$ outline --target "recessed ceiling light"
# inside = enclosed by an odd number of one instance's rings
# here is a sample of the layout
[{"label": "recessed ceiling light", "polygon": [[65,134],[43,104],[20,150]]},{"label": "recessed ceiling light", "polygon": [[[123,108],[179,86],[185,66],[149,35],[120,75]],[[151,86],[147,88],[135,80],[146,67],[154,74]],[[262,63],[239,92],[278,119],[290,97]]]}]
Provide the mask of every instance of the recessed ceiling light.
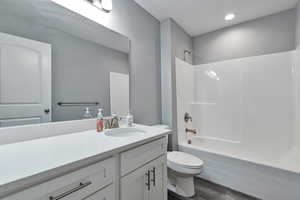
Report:
[{"label": "recessed ceiling light", "polygon": [[235,18],[235,14],[231,13],[230,13],[225,16],[225,20],[228,21],[233,20]]}]

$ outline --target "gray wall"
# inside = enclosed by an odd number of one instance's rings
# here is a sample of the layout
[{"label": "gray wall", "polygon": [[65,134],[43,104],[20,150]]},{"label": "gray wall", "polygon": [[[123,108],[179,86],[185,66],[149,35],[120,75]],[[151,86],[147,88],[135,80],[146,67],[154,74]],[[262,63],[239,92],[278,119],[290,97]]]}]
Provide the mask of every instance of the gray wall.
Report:
[{"label": "gray wall", "polygon": [[[129,73],[129,59],[127,54],[108,48],[92,42],[87,41],[63,32],[53,29],[47,27],[26,19],[13,16],[1,15],[0,20],[0,32],[3,32],[23,37],[48,43],[52,45],[52,112],[53,121],[73,120],[82,118],[84,107],[60,107],[56,104],[61,101],[68,102],[78,102],[82,101],[87,102],[94,102],[96,101],[100,103],[99,107],[103,108],[106,115],[110,114],[109,72]],[[95,116],[97,107],[91,107]]]},{"label": "gray wall", "polygon": [[[184,58],[184,51],[187,50],[192,52],[193,50],[193,41],[191,36],[181,27],[175,22],[172,20],[171,19],[172,31],[172,37],[173,43],[172,41],[173,46],[174,56],[179,58],[183,60]],[[187,55],[185,60],[191,64],[192,64],[193,60],[191,55]]]},{"label": "gray wall", "polygon": [[161,76],[160,68],[160,22],[148,13],[132,0],[113,0],[114,7],[111,16],[111,21],[108,27],[128,37],[131,41],[131,99],[132,111],[136,120],[136,122],[149,125],[161,123],[161,87],[160,74]]},{"label": "gray wall", "polygon": [[53,74],[53,95],[54,102],[53,107],[54,121],[60,121],[80,119],[82,118],[82,111],[85,107],[61,107],[57,106],[57,101],[93,102],[97,101],[101,104],[97,107],[91,107],[93,116],[96,116],[97,108],[104,108],[104,115],[110,115],[110,72],[115,72],[129,74],[129,58],[127,54],[113,50],[91,42],[74,37],[68,34],[64,34],[56,31],[52,38],[53,66],[54,69]]},{"label": "gray wall", "polygon": [[291,50],[295,48],[295,34],[296,10],[293,9],[276,14],[240,24],[198,36],[193,38],[194,48],[194,63],[199,64],[219,61],[236,58],[260,55]]},{"label": "gray wall", "polygon": [[[161,63],[162,67],[161,69],[162,77],[161,75],[162,93],[162,122],[172,128],[173,132],[172,136],[169,137],[169,149],[177,150],[177,113],[176,90],[175,57],[182,59],[184,58],[184,50],[192,50],[192,38],[175,22],[171,19],[168,19],[161,23],[161,56],[162,58]],[[192,57],[187,57],[188,62],[192,63]]]},{"label": "gray wall", "polygon": [[295,43],[295,47],[297,48],[300,44],[300,2],[298,2],[296,9],[296,33],[295,38],[296,36]]}]

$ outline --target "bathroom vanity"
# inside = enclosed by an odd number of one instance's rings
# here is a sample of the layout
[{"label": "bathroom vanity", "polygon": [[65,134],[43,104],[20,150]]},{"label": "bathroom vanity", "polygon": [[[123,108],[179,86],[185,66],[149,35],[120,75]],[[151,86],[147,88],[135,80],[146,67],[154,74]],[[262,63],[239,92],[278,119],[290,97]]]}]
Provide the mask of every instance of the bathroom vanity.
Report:
[{"label": "bathroom vanity", "polygon": [[14,143],[0,146],[0,157],[5,158],[5,162],[1,162],[0,181],[0,200],[18,200],[22,199],[27,200],[82,200],[80,199],[92,200],[167,200],[166,181],[167,181],[166,160],[167,143],[166,136],[170,131],[146,126],[136,125],[132,128],[122,128],[106,131],[99,133],[93,130],[86,131],[64,135]]}]

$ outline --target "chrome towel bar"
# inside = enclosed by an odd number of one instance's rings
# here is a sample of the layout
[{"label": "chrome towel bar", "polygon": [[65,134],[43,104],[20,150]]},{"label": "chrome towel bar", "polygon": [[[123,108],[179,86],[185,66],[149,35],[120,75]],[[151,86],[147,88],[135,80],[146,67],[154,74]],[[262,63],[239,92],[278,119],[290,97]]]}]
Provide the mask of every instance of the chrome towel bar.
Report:
[{"label": "chrome towel bar", "polygon": [[59,106],[63,106],[61,107],[66,106],[98,106],[99,104],[99,102],[58,102],[57,105]]}]

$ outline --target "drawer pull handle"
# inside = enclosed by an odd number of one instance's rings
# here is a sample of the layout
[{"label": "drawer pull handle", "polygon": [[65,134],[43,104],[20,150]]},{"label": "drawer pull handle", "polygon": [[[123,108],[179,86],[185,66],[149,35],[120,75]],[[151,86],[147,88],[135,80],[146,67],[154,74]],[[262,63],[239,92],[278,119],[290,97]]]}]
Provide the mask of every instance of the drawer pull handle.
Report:
[{"label": "drawer pull handle", "polygon": [[92,184],[92,182],[88,182],[86,183],[80,183],[79,186],[76,187],[62,194],[55,197],[51,196],[50,195],[49,200],[59,200],[76,192]]},{"label": "drawer pull handle", "polygon": [[146,184],[148,191],[150,191],[150,185],[151,187],[150,182],[150,171],[148,170],[147,174],[146,172],[147,179],[147,183]]},{"label": "drawer pull handle", "polygon": [[154,166],[153,169],[151,171],[153,175],[152,179],[151,180],[153,184],[153,186],[156,186],[156,169]]}]

